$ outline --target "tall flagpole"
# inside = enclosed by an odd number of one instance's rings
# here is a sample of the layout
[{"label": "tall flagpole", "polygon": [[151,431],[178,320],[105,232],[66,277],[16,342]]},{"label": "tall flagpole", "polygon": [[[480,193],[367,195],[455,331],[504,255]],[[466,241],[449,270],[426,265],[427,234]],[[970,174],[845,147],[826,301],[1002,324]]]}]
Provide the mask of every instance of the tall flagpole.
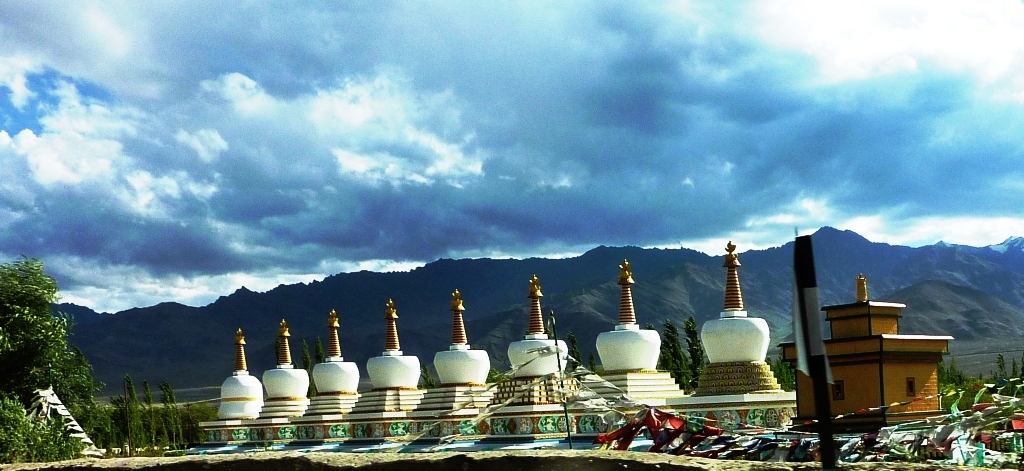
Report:
[{"label": "tall flagpole", "polygon": [[831,415],[831,400],[829,392],[829,385],[832,381],[821,332],[821,318],[811,238],[810,236],[798,236],[795,241],[794,254],[794,269],[796,281],[796,300],[794,314],[794,333],[797,341],[798,369],[811,378],[813,387],[813,394],[817,419],[817,431],[819,435],[819,451],[823,470],[837,470]]}]

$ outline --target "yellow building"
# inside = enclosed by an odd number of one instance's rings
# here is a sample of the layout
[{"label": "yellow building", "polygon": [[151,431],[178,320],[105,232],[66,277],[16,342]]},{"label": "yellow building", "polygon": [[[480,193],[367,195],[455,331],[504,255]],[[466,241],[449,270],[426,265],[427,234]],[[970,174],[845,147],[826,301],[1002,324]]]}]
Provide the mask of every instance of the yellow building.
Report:
[{"label": "yellow building", "polygon": [[[900,334],[899,321],[904,304],[868,300],[866,279],[861,274],[857,279],[857,302],[823,307],[830,325],[831,339],[823,341],[834,381],[831,387],[831,411],[833,416],[849,414],[835,422],[836,429],[870,429],[942,414],[939,409],[937,365],[948,350],[950,336],[906,335]],[[816,419],[811,378],[798,371],[796,375],[797,415],[793,420],[795,425]],[[795,369],[797,357],[795,343],[781,344],[782,357]],[[906,401],[914,401],[906,405],[876,408]]]}]

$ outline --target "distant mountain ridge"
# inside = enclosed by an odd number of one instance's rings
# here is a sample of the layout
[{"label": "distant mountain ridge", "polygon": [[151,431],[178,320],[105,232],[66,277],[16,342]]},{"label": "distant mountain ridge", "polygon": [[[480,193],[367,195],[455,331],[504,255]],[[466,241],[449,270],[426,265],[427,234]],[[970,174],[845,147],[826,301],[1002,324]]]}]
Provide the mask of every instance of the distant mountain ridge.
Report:
[{"label": "distant mountain ridge", "polygon": [[[679,324],[692,314],[699,323],[717,316],[722,308],[725,274],[721,259],[688,249],[651,249],[601,246],[575,258],[507,260],[477,259],[458,260],[442,259],[408,272],[387,273],[363,272],[338,274],[306,284],[282,285],[262,294],[243,288],[204,307],[190,307],[171,302],[107,315],[65,303],[56,307],[77,320],[70,340],[86,354],[100,380],[115,386],[125,374],[152,382],[168,381],[175,387],[216,386],[231,372],[234,330],[240,326],[246,333],[250,371],[258,374],[273,366],[276,325],[284,317],[291,326],[293,357],[298,359],[303,338],[312,351],[314,337],[326,335],[326,314],[333,308],[340,314],[343,355],[361,366],[383,350],[384,302],[394,298],[399,314],[398,326],[403,350],[429,365],[435,352],[448,348],[451,333],[450,294],[457,287],[463,295],[467,330],[471,345],[488,350],[495,366],[507,366],[506,346],[526,332],[527,278],[536,273],[541,279],[544,309],[557,311],[560,335],[572,331],[578,337],[584,357],[595,351],[596,334],[614,328],[618,307],[617,264],[629,258],[637,282],[632,290],[639,323],[660,325],[668,318]],[[822,305],[852,302],[855,276],[866,274],[872,299],[906,302],[902,331],[910,333],[946,333],[960,337],[962,346],[983,339],[1005,339],[1007,343],[1020,338],[1024,307],[1024,239],[1012,238],[996,246],[978,247],[943,244],[914,248],[871,242],[854,232],[823,227],[813,237]],[[791,334],[792,242],[777,248],[740,252],[740,281],[747,311],[768,321],[775,344]]]}]

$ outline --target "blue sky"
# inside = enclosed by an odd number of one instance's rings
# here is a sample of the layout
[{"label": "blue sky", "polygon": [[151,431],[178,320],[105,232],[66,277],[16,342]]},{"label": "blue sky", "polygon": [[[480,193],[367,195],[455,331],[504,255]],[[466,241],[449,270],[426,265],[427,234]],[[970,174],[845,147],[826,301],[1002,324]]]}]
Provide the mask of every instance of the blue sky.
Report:
[{"label": "blue sky", "polygon": [[0,10],[0,257],[7,261],[21,255],[40,258],[61,284],[63,299],[109,312],[171,300],[200,306],[243,285],[258,290],[357,269],[407,269],[441,257],[515,257],[577,254],[597,245],[686,246],[717,255],[731,239],[743,249],[773,247],[824,225],[857,231],[872,240],[915,246],[945,241],[980,246],[1024,233],[1024,42],[1024,3],[919,1],[833,2],[767,0],[748,2],[234,2],[211,5],[206,2],[4,2]]}]

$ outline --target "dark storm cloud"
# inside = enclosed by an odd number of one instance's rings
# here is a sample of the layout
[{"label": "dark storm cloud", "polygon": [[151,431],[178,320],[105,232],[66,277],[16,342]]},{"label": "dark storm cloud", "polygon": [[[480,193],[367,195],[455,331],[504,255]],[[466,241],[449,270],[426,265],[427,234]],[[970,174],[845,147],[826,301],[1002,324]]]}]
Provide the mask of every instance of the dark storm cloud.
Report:
[{"label": "dark storm cloud", "polygon": [[[721,236],[788,212],[805,200],[822,201],[840,219],[895,210],[916,217],[1015,214],[1024,180],[1019,164],[1024,123],[1019,102],[984,97],[976,76],[922,60],[916,70],[845,81],[821,81],[815,58],[767,44],[754,34],[748,6],[638,4],[634,2],[477,4],[473,3],[274,4],[216,5],[200,3],[66,11],[23,5],[0,21],[0,44],[37,62],[53,79],[32,81],[32,102],[52,105],[4,112],[0,157],[13,176],[0,178],[0,253],[77,257],[97,266],[134,267],[156,276],[218,276],[234,273],[314,273],[337,262],[412,260],[485,253],[525,255],[605,244],[655,245]],[[54,158],[46,150],[76,151],[66,174],[40,168]],[[54,27],[67,29],[67,42],[42,33]],[[61,83],[74,85],[80,96],[70,98]],[[17,109],[9,99],[0,110]],[[33,136],[15,138],[26,127]]]}]

